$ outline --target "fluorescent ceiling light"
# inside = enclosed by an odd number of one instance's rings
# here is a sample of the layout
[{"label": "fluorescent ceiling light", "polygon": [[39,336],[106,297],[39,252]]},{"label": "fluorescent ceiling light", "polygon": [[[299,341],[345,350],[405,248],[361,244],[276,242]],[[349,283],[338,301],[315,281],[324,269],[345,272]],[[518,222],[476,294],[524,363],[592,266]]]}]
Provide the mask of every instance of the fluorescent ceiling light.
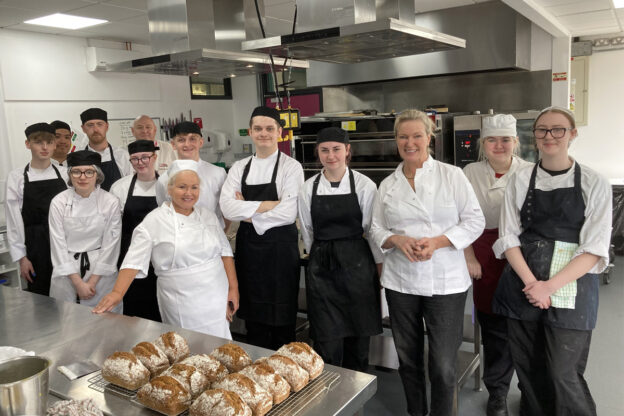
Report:
[{"label": "fluorescent ceiling light", "polygon": [[614,7],[617,8],[624,8],[624,0],[613,0]]},{"label": "fluorescent ceiling light", "polygon": [[78,16],[70,15],[60,13],[56,13],[51,15],[25,21],[24,23],[29,24],[75,30],[108,22],[107,20],[97,19]]}]

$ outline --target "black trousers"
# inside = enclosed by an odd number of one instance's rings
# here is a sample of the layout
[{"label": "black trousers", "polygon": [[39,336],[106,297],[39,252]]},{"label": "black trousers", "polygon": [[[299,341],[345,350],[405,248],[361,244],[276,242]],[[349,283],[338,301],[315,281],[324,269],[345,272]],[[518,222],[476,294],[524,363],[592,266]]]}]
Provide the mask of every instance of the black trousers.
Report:
[{"label": "black trousers", "polygon": [[314,341],[314,348],[327,364],[339,366],[349,369],[362,372],[366,372],[368,368],[368,360],[370,340],[368,335],[363,337],[348,337],[332,340],[318,341]]},{"label": "black trousers", "polygon": [[413,416],[423,416],[428,414],[424,361],[424,341],[425,337],[423,319],[427,329],[428,345],[428,367],[431,384],[431,416],[451,416],[457,400],[457,378],[456,369],[457,353],[462,341],[464,308],[467,292],[429,297],[406,294],[386,289],[386,294],[389,310],[393,336],[399,360],[399,374],[403,384],[408,406],[408,413]]},{"label": "black trousers", "polygon": [[245,321],[245,325],[247,333],[246,343],[273,350],[277,350],[283,345],[295,341],[295,332],[296,326],[295,324],[284,326],[273,326],[255,322]]},{"label": "black trousers", "polygon": [[507,396],[514,371],[507,331],[507,318],[496,314],[490,314],[477,310],[477,316],[481,329],[482,338],[484,353],[484,367],[483,380],[490,396]]},{"label": "black trousers", "polygon": [[585,370],[591,341],[591,330],[578,330],[555,328],[542,323],[508,319],[508,332],[512,357],[519,380],[521,392],[521,416],[596,416],[596,406],[583,375]]}]

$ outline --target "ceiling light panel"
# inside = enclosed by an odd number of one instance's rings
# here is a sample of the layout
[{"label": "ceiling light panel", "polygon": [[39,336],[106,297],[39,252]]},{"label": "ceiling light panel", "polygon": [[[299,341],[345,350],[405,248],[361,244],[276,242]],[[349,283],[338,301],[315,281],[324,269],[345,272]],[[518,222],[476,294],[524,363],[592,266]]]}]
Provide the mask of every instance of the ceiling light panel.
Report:
[{"label": "ceiling light panel", "polygon": [[108,22],[107,20],[97,19],[58,13],[25,21],[24,23],[28,24],[60,28],[74,30],[102,24]]}]

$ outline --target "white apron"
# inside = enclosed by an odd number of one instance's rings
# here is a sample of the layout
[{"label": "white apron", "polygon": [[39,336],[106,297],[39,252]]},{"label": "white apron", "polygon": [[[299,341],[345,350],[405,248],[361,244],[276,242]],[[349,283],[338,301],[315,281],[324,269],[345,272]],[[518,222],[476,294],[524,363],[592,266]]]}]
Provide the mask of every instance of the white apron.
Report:
[{"label": "white apron", "polygon": [[218,238],[210,233],[206,232],[206,227],[193,225],[181,226],[174,213],[174,252],[172,258],[172,269],[165,271],[161,270],[157,271],[157,293],[159,308],[163,323],[169,324],[223,338],[231,339],[229,324],[226,318],[227,299],[229,284],[221,257],[216,257],[205,262],[194,266],[175,269],[176,257],[192,251],[204,250],[206,246],[219,245]]},{"label": "white apron", "polygon": [[[68,251],[72,259],[76,253],[87,252],[91,266],[86,272],[82,280],[87,281],[90,277],[98,259],[103,235],[105,231],[105,220],[103,215],[99,213],[86,217],[70,217],[68,210],[71,205],[67,203],[63,219],[63,223]],[[51,280],[50,297],[70,302],[76,302],[77,293],[68,276],[57,276]],[[96,285],[96,294],[90,299],[80,299],[80,304],[94,308],[104,296],[112,291],[116,280],[116,274],[110,275],[102,275]],[[123,301],[111,311],[115,313],[121,313],[123,309]],[[75,261],[80,268],[80,255]]]}]

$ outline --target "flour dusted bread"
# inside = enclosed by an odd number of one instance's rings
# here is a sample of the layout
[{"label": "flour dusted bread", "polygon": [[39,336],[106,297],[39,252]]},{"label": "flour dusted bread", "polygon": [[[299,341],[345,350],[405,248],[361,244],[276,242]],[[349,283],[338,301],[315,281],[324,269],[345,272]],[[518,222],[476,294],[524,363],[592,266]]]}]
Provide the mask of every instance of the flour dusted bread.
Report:
[{"label": "flour dusted bread", "polygon": [[221,389],[205,390],[193,403],[190,408],[189,416],[252,416],[252,412],[248,405],[237,394],[233,392]]},{"label": "flour dusted bread", "polygon": [[170,363],[173,364],[185,358],[189,355],[190,351],[187,341],[180,335],[174,332],[168,332],[161,335],[158,339],[154,341],[154,345],[161,349],[166,355]]},{"label": "flour dusted bread", "polygon": [[233,392],[239,395],[244,402],[251,408],[253,416],[262,416],[268,412],[272,406],[272,396],[255,382],[246,376],[239,373],[234,373],[227,376],[222,380],[213,384],[213,388],[219,388]]},{"label": "flour dusted bread", "polygon": [[285,400],[289,395],[291,389],[289,383],[281,376],[275,372],[275,370],[267,364],[262,362],[250,365],[239,372],[253,380],[272,395],[274,405],[278,404]]},{"label": "flour dusted bread", "polygon": [[163,374],[174,378],[177,380],[190,392],[193,399],[200,395],[205,390],[210,387],[210,382],[196,367],[180,363],[176,363],[164,372]]},{"label": "flour dusted bread", "polygon": [[187,357],[179,363],[190,365],[196,368],[207,378],[210,383],[223,379],[229,373],[226,367],[214,358],[206,354],[198,354]]},{"label": "flour dusted bread", "polygon": [[133,353],[127,352],[115,352],[106,359],[102,368],[102,375],[105,380],[113,384],[129,390],[135,390],[149,382],[150,372],[139,360]]},{"label": "flour dusted bread", "polygon": [[191,395],[179,381],[169,376],[162,375],[153,379],[139,390],[136,397],[139,402],[144,405],[155,410],[168,415],[177,415],[188,409],[191,403]]},{"label": "flour dusted bread", "polygon": [[324,363],[322,359],[308,344],[301,342],[292,342],[281,347],[275,353],[290,358],[307,371],[311,380],[312,380],[319,376],[322,372],[324,367]]},{"label": "flour dusted bread", "polygon": [[148,342],[141,342],[132,348],[132,351],[139,360],[150,372],[152,378],[159,375],[169,367],[169,362],[168,358],[164,352],[152,343]]},{"label": "flour dusted bread", "polygon": [[231,373],[239,371],[252,363],[252,361],[248,354],[239,346],[235,344],[229,343],[216,348],[210,355],[222,363],[228,370]]},{"label": "flour dusted bread", "polygon": [[265,363],[270,366],[273,370],[284,378],[289,384],[293,392],[297,392],[307,385],[309,378],[309,374],[301,367],[291,359],[287,357],[275,354],[273,356],[259,359],[256,363]]}]

